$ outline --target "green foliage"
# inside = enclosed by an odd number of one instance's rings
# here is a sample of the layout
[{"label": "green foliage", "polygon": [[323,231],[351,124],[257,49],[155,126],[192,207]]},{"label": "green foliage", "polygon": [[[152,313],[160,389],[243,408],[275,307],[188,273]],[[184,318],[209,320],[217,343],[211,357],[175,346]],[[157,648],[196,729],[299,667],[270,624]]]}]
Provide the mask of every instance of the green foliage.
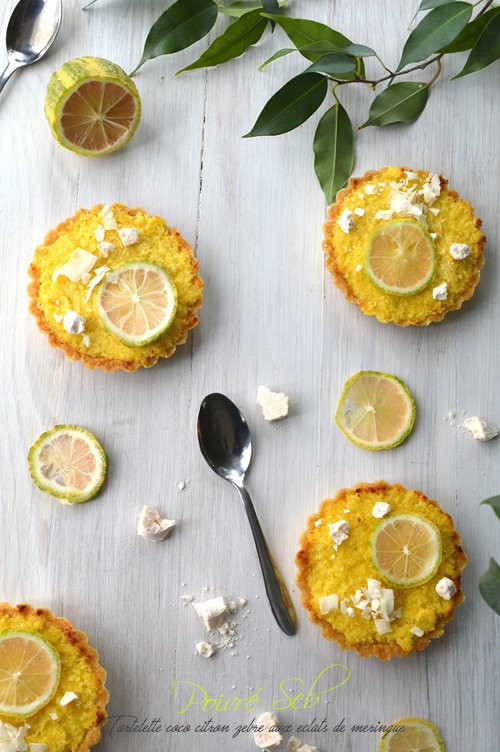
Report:
[{"label": "green foliage", "polygon": [[471,51],[464,67],[460,73],[453,78],[458,78],[476,72],[485,68],[497,61],[500,57],[500,15],[496,14],[488,22]]},{"label": "green foliage", "polygon": [[[421,0],[415,15],[424,14],[407,37],[397,71],[389,71],[372,46],[354,43],[339,31],[325,24],[309,19],[288,17],[285,13],[286,0],[175,0],[162,14],[153,25],[146,39],[141,59],[133,74],[146,62],[161,55],[174,53],[191,46],[209,33],[220,15],[228,16],[230,21],[196,60],[178,73],[217,66],[238,58],[259,41],[269,29],[283,32],[293,46],[280,49],[262,63],[259,70],[296,51],[310,63],[303,71],[284,84],[266,103],[247,137],[278,135],[300,126],[322,105],[331,83],[335,102],[320,116],[313,142],[315,172],[327,200],[331,202],[349,178],[354,162],[354,141],[351,121],[339,98],[343,86],[361,83],[375,91],[379,83],[387,86],[373,98],[366,121],[359,128],[371,126],[381,127],[397,123],[412,123],[420,117],[428,101],[431,86],[440,74],[442,56],[470,50],[467,61],[455,79],[479,71],[500,59],[500,9],[489,0]],[[428,83],[398,79],[437,62],[437,73]],[[379,78],[366,77],[364,60],[374,57],[383,70]],[[499,517],[499,507],[492,505]],[[475,8],[477,15],[471,20]]]},{"label": "green foliage", "polygon": [[500,495],[496,495],[498,496],[491,497],[481,502],[482,506],[485,504],[491,506],[497,517],[500,519]]},{"label": "green foliage", "polygon": [[491,557],[489,569],[479,578],[479,589],[482,596],[485,601],[496,613],[500,615],[500,568],[495,560]]},{"label": "green foliage", "polygon": [[389,86],[375,98],[370,108],[368,120],[360,127],[375,126],[383,126],[398,123],[410,123],[418,118],[426,106],[429,89],[426,84],[419,82],[401,82]]},{"label": "green foliage", "polygon": [[138,65],[131,74],[132,75],[147,61],[161,55],[174,53],[190,46],[207,34],[215,24],[218,15],[217,4],[211,0],[179,0],[169,7],[158,19],[152,27],[147,37],[141,59]]},{"label": "green foliage", "polygon": [[304,123],[321,105],[327,93],[327,79],[318,73],[311,72],[301,74],[291,79],[277,92],[271,98],[264,107],[251,131],[243,137],[278,135],[292,130]]},{"label": "green foliage", "polygon": [[326,199],[329,204],[333,202],[336,194],[345,184],[351,175],[354,159],[353,130],[351,122],[347,113],[340,103],[336,103],[326,111],[320,120],[315,134],[313,146],[315,157],[314,166],[317,177]]},{"label": "green foliage", "polygon": [[451,43],[467,24],[472,14],[473,6],[464,2],[453,2],[434,9],[424,17],[410,35],[404,47],[401,59],[397,69],[399,71],[409,64],[425,60],[439,49]]},{"label": "green foliage", "polygon": [[182,69],[179,73],[200,68],[211,67],[225,63],[240,56],[251,46],[259,41],[268,23],[266,19],[262,17],[259,10],[255,10],[240,17],[227,27],[225,31],[215,39],[205,52],[194,62]]}]

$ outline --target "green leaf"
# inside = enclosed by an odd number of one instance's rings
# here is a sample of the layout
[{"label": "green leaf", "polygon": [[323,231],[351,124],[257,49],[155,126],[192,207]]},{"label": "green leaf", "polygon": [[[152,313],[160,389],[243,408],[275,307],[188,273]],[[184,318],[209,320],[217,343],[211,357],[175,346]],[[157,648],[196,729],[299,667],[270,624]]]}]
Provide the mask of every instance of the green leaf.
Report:
[{"label": "green leaf", "polygon": [[242,55],[248,48],[259,41],[267,25],[267,20],[262,18],[259,9],[242,16],[229,25],[223,33],[215,39],[205,52],[194,62],[177,73],[186,71],[219,65],[227,62]]},{"label": "green leaf", "polygon": [[323,55],[328,53],[341,51],[342,48],[325,41],[324,42],[312,43],[305,45],[300,48],[286,48],[279,50],[264,62],[259,68],[260,71],[269,64],[280,58],[295,52],[302,52],[300,51],[310,52],[316,55]]},{"label": "green leaf", "polygon": [[345,184],[351,175],[354,161],[353,130],[351,122],[347,113],[341,104],[337,103],[324,113],[320,120],[315,134],[313,146],[315,155],[314,168],[318,179],[328,204],[332,204],[336,194]]},{"label": "green leaf", "polygon": [[[226,7],[219,5],[218,8],[218,12],[224,14],[234,17],[240,17],[247,13],[257,9],[263,10],[263,3],[259,0],[239,0]],[[279,7],[285,5],[288,0],[280,0]]]},{"label": "green leaf", "polygon": [[500,7],[492,7],[482,15],[477,17],[470,22],[455,39],[452,43],[438,51],[441,54],[455,53],[469,50],[473,48],[478,41],[484,29],[491,19],[500,12]]},{"label": "green leaf", "polygon": [[290,18],[286,16],[273,15],[264,13],[262,15],[275,21],[283,30],[292,42],[306,58],[312,62],[318,57],[318,54],[308,52],[306,46],[309,44],[327,41],[339,47],[351,43],[348,38],[324,24],[310,20]]},{"label": "green leaf", "polygon": [[[264,11],[268,14],[279,14],[279,7],[278,0],[261,0]],[[275,20],[271,20],[272,31],[274,31],[276,24]]]},{"label": "green leaf", "polygon": [[489,569],[479,578],[479,589],[482,596],[486,602],[496,613],[500,615],[500,568],[494,559],[491,557]]},{"label": "green leaf", "polygon": [[407,64],[423,61],[439,49],[451,43],[467,24],[472,14],[473,6],[464,2],[453,2],[436,8],[426,15],[409,36],[405,44],[400,62],[396,70],[400,72]]},{"label": "green leaf", "polygon": [[500,494],[489,498],[481,502],[481,505],[486,504],[492,507],[497,517],[500,519]]},{"label": "green leaf", "polygon": [[356,65],[355,59],[343,54],[334,52],[323,55],[310,65],[305,72],[319,72],[324,73],[330,76],[336,76],[351,72],[355,69]]},{"label": "green leaf", "polygon": [[157,20],[151,28],[146,40],[142,57],[138,65],[131,74],[132,76],[146,61],[165,54],[170,54],[189,47],[208,33],[217,20],[217,4],[211,0],[176,0]]},{"label": "green leaf", "polygon": [[455,0],[422,0],[418,9],[416,13],[423,11],[428,10],[447,4],[449,4]]},{"label": "green leaf", "polygon": [[309,118],[321,105],[326,95],[328,84],[325,77],[317,73],[304,73],[293,78],[289,81],[271,97],[264,107],[251,131],[243,137],[250,137],[276,135],[290,131],[299,126]]},{"label": "green leaf", "polygon": [[[299,51],[305,57],[313,63],[319,57],[321,53],[312,53],[307,50],[307,45],[320,42],[328,42],[334,45],[338,48],[351,44],[350,40],[339,32],[324,24],[306,19],[298,19],[275,15],[265,14],[261,14],[266,17],[276,21]],[[358,75],[364,76],[364,65],[361,59],[358,64]],[[342,76],[348,80],[354,79],[353,73]]]},{"label": "green leaf", "polygon": [[359,128],[364,128],[368,126],[382,126],[394,123],[408,123],[417,119],[424,109],[427,102],[429,90],[426,84],[418,82],[401,82],[389,86],[374,99],[369,111],[369,119]]},{"label": "green leaf", "polygon": [[480,36],[479,39],[471,51],[464,67],[460,73],[453,77],[455,79],[481,70],[489,66],[500,58],[500,15],[495,15],[489,22]]},{"label": "green leaf", "polygon": [[347,44],[340,48],[343,52],[360,58],[365,57],[377,56],[377,53],[371,48],[367,46],[359,44]]}]

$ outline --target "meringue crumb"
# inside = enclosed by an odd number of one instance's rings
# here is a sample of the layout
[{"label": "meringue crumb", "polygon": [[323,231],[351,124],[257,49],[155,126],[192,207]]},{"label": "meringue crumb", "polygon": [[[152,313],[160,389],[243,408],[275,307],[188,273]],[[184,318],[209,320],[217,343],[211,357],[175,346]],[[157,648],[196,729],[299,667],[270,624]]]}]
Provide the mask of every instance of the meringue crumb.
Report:
[{"label": "meringue crumb", "polygon": [[73,701],[78,699],[78,697],[74,692],[70,691],[67,691],[60,700],[59,704],[62,706],[66,706],[67,705]]},{"label": "meringue crumb", "polygon": [[463,425],[467,430],[471,432],[475,440],[482,441],[489,441],[498,435],[498,430],[494,427],[490,425],[484,420],[476,416],[474,416],[466,420]]},{"label": "meringue crumb", "polygon": [[175,520],[162,519],[159,512],[145,504],[142,510],[140,516],[137,529],[137,534],[147,540],[157,541],[165,539],[176,524]]},{"label": "meringue crumb", "polygon": [[258,389],[257,394],[257,404],[262,408],[263,416],[267,421],[272,422],[282,420],[288,416],[289,402],[288,396],[284,393],[279,393],[273,392],[266,387],[261,385]]},{"label": "meringue crumb", "polygon": [[216,652],[216,648],[211,644],[205,641],[201,641],[196,644],[196,650],[198,654],[206,658],[212,657]]},{"label": "meringue crumb", "polygon": [[254,741],[257,747],[263,749],[267,749],[278,746],[282,742],[283,738],[281,734],[277,731],[271,731],[272,728],[278,726],[278,719],[275,713],[271,712],[265,712],[259,716],[256,723],[258,727],[263,727],[263,731],[254,731]]}]

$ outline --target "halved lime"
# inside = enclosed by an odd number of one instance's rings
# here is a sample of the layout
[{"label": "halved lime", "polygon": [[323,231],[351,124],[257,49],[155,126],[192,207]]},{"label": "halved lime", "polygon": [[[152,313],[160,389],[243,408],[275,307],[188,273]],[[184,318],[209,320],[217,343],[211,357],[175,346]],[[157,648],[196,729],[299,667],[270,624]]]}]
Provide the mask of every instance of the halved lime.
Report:
[{"label": "halved lime", "polygon": [[435,725],[417,718],[409,718],[398,721],[393,725],[404,726],[404,730],[395,732],[388,733],[382,741],[380,749],[381,752],[444,752],[444,745],[439,735],[438,730]]},{"label": "halved lime", "polygon": [[139,123],[141,115],[141,102],[135,83],[118,65],[102,58],[90,57],[83,57],[68,61],[56,72],[52,75],[48,85],[45,103],[45,114],[53,135],[61,145],[82,156],[102,156],[126,145],[132,137]]},{"label": "halved lime", "polygon": [[72,504],[87,501],[96,495],[104,482],[107,472],[107,458],[104,450],[93,434],[82,428],[72,425],[59,425],[41,435],[30,449],[28,459],[31,475],[38,488],[58,498],[64,504]]},{"label": "halved lime", "polygon": [[436,253],[434,244],[429,234],[421,224],[415,221],[397,219],[377,225],[371,233],[364,256],[364,268],[371,281],[382,291],[395,295],[407,296],[415,294],[429,285],[435,275]]},{"label": "halved lime", "polygon": [[423,584],[432,578],[438,569],[442,557],[441,537],[438,528],[428,520],[416,514],[401,512],[385,517],[374,528],[370,543],[372,564],[382,577],[388,582],[400,588],[408,588]]},{"label": "halved lime", "polygon": [[54,647],[38,634],[22,630],[16,631],[6,630],[0,634],[0,715],[6,715],[10,717],[25,718],[30,717],[49,702],[56,692],[60,677],[60,658]]},{"label": "halved lime", "polygon": [[340,398],[335,419],[338,426],[347,438],[357,445],[367,449],[376,450],[392,448],[400,444],[412,429],[415,416],[415,404],[412,396],[402,380],[392,375],[374,371],[361,371],[347,381]]},{"label": "halved lime", "polygon": [[97,288],[95,304],[98,315],[107,331],[116,336],[121,342],[129,347],[137,347],[150,344],[158,340],[172,325],[177,309],[177,291],[168,271],[158,264],[145,259],[140,259],[125,262],[113,268]]}]

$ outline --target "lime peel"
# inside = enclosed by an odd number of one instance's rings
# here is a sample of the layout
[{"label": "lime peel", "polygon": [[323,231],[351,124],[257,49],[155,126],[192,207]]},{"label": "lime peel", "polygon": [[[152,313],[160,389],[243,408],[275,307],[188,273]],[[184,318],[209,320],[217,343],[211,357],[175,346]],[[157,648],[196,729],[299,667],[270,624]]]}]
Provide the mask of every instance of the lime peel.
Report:
[{"label": "lime peel", "polygon": [[63,146],[80,156],[102,156],[125,146],[133,136],[139,124],[141,116],[141,101],[135,84],[129,76],[116,64],[104,59],[95,57],[81,57],[66,62],[49,80],[45,104],[45,115],[54,138]]}]

